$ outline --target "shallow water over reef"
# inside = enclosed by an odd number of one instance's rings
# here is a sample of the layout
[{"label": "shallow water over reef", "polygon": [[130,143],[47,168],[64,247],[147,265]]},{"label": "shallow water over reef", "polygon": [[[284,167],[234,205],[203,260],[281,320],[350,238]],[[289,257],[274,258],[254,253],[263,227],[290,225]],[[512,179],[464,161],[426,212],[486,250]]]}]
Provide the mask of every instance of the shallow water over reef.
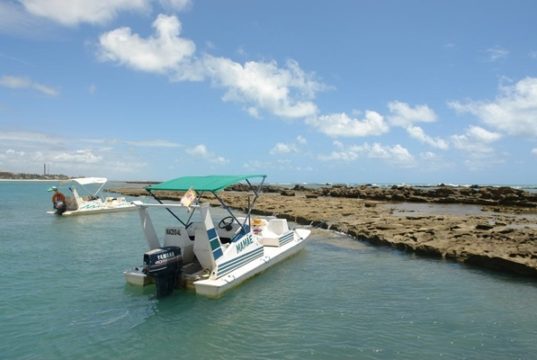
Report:
[{"label": "shallow water over reef", "polygon": [[[0,297],[0,359],[93,358],[145,359],[159,357],[200,359],[346,359],[428,359],[441,357],[451,359],[533,359],[537,351],[537,283],[527,279],[483,271],[444,261],[418,258],[390,249],[372,247],[337,233],[315,229],[304,251],[217,299],[207,299],[185,291],[178,291],[168,299],[156,300],[153,287],[139,289],[125,284],[121,271],[140,263],[145,246],[136,211],[71,218],[58,218],[45,213],[49,208],[49,183],[31,182],[0,182],[0,263],[4,267]],[[162,234],[164,224],[172,224],[174,219],[164,212],[154,212],[155,224]]]}]

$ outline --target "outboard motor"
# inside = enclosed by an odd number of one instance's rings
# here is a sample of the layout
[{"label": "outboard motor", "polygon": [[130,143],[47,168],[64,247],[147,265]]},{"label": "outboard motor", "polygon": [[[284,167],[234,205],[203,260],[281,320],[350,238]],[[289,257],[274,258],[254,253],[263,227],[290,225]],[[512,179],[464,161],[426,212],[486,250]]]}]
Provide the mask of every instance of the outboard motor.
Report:
[{"label": "outboard motor", "polygon": [[181,250],[179,247],[169,246],[151,250],[145,253],[143,258],[144,264],[144,272],[153,278],[155,282],[157,293],[157,297],[163,297],[172,293],[177,283],[177,278],[181,275],[182,261]]},{"label": "outboard motor", "polygon": [[62,201],[56,201],[53,205],[54,209],[56,209],[56,214],[61,215],[66,211],[66,204]]}]

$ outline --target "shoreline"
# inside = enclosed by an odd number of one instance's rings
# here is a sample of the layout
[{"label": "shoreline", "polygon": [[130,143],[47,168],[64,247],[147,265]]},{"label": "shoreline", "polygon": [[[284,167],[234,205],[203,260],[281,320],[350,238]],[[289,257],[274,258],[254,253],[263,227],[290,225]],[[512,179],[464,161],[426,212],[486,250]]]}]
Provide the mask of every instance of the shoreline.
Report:
[{"label": "shoreline", "polygon": [[65,180],[51,179],[0,179],[0,182],[54,182],[63,181]]},{"label": "shoreline", "polygon": [[[390,189],[392,195],[399,192],[398,200],[382,200],[356,197],[357,188],[344,188],[351,191],[341,191],[339,186],[317,190],[304,189],[297,186],[293,190],[270,186],[258,200],[254,214],[265,216],[278,216],[301,225],[308,225],[340,232],[370,244],[387,246],[426,257],[440,258],[470,265],[537,278],[537,208],[534,204],[535,194],[516,192],[517,197],[503,187],[495,199],[488,198],[477,205],[473,197],[467,203],[462,196],[446,199],[446,192],[439,192],[440,198],[427,197],[425,202],[422,197],[414,197],[408,187]],[[247,206],[242,189],[235,187],[230,191],[222,191],[222,197],[233,208],[244,210]],[[143,188],[118,188],[106,190],[129,196],[139,196],[147,194]],[[179,200],[181,194],[161,192],[162,199]],[[379,193],[374,191],[369,194],[373,197],[379,197]],[[482,193],[489,195],[488,188]],[[411,194],[405,198],[404,193]]]}]

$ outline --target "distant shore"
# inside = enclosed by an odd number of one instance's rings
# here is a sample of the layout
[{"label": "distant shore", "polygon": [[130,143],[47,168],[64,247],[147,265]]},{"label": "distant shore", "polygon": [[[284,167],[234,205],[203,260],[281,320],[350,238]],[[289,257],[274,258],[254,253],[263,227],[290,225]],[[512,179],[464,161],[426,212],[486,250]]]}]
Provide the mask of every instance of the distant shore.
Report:
[{"label": "distant shore", "polygon": [[[352,186],[337,185],[310,189],[297,185],[293,187],[268,186],[256,204],[256,214],[282,217],[299,224],[309,225],[341,232],[376,245],[385,245],[424,256],[442,258],[480,267],[520,274],[537,278],[537,194],[508,187],[455,187],[441,186],[427,190],[403,186],[381,188],[370,185]],[[223,191],[222,196],[232,208],[246,209],[247,201],[240,186],[234,186],[231,191]],[[148,195],[144,188],[129,188],[107,189],[129,196]],[[158,196],[177,201],[181,194],[162,191]]]},{"label": "distant shore", "polygon": [[0,182],[56,182],[60,180],[54,179],[0,179]]},{"label": "distant shore", "polygon": [[0,171],[0,181],[54,181],[67,180],[71,178],[67,176],[62,174],[42,174],[44,175],[39,174],[21,173],[14,173],[10,172]]}]

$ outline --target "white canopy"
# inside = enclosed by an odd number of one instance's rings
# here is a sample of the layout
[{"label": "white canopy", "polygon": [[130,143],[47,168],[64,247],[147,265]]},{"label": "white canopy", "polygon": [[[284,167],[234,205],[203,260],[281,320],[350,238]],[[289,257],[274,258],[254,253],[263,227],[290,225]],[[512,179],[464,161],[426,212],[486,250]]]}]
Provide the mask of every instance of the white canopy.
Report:
[{"label": "white canopy", "polygon": [[81,185],[96,184],[103,184],[107,182],[107,178],[88,177],[86,178],[79,178],[71,179],[71,181],[73,181]]}]

